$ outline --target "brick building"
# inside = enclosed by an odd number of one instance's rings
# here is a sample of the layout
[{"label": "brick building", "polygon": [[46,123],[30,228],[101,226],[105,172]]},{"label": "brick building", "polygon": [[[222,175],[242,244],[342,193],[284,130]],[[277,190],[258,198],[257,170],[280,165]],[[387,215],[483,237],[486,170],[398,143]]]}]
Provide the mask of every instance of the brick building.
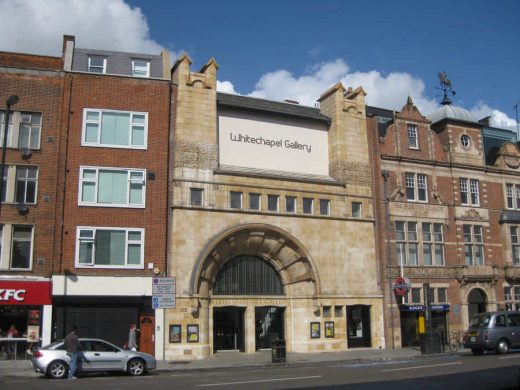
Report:
[{"label": "brick building", "polygon": [[[519,178],[518,166],[519,149],[513,142],[504,142],[508,137],[504,130],[491,129],[460,107],[445,105],[429,117],[422,116],[410,98],[399,113],[367,106],[368,125],[375,170],[376,216],[378,229],[377,240],[379,263],[385,286],[385,333],[388,346],[409,346],[416,342],[425,329],[425,286],[429,285],[433,330],[447,335],[449,331],[465,329],[474,314],[499,308],[512,308],[518,282],[517,225],[520,220],[516,208],[516,188]],[[404,278],[409,289],[401,289],[399,278]]]},{"label": "brick building", "polygon": [[36,340],[41,336],[44,342],[50,343],[52,311],[51,286],[51,275],[57,271],[60,257],[60,231],[56,229],[59,223],[61,213],[57,207],[60,194],[58,171],[60,146],[63,141],[61,132],[64,112],[63,104],[64,78],[62,58],[2,52],[0,56],[0,141],[3,146],[7,106],[5,102],[12,96],[17,96],[19,100],[10,107],[6,146],[0,233],[0,326],[2,336],[12,324],[19,330],[18,354],[25,350],[26,333]]}]

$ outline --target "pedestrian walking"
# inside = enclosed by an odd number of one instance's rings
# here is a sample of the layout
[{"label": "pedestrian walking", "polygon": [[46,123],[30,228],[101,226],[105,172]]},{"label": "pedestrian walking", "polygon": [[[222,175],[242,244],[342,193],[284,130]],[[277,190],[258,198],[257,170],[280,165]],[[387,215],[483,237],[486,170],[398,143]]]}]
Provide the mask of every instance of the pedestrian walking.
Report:
[{"label": "pedestrian walking", "polygon": [[77,326],[73,326],[70,332],[65,339],[65,345],[67,353],[71,359],[68,376],[68,378],[70,381],[78,378],[75,376],[78,364],[78,360],[87,361],[85,357],[80,343],[78,337],[78,330]]},{"label": "pedestrian walking", "polygon": [[128,349],[133,351],[137,351],[136,335],[137,331],[136,324],[131,324],[129,333],[127,347]]}]

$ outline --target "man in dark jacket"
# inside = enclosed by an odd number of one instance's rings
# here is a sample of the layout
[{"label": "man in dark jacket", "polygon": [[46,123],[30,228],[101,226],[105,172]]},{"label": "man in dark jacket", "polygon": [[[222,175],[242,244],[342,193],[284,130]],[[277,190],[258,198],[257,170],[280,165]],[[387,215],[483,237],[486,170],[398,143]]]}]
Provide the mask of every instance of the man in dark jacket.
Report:
[{"label": "man in dark jacket", "polygon": [[87,361],[82,350],[82,347],[77,336],[78,330],[77,326],[73,326],[70,333],[66,337],[64,342],[67,353],[71,359],[68,376],[68,379],[71,380],[77,379],[75,375],[77,369],[78,359]]}]

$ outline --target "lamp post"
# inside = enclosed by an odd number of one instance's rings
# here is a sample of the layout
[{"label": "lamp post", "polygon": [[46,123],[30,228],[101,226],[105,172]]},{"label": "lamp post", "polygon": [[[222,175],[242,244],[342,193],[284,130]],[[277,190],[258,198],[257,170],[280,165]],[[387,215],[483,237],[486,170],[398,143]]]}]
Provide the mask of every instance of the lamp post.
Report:
[{"label": "lamp post", "polygon": [[15,104],[19,101],[19,97],[15,95],[11,95],[6,101],[6,108],[4,126],[3,140],[2,149],[2,157],[0,169],[0,216],[1,212],[2,201],[4,193],[4,175],[6,155],[7,145],[7,135],[8,131],[9,119],[11,112],[11,106]]},{"label": "lamp post", "polygon": [[520,138],[520,126],[518,118],[518,107],[520,102],[520,98],[513,107],[514,107],[516,116],[516,120],[517,134],[517,142],[519,142],[520,141],[519,136]]}]

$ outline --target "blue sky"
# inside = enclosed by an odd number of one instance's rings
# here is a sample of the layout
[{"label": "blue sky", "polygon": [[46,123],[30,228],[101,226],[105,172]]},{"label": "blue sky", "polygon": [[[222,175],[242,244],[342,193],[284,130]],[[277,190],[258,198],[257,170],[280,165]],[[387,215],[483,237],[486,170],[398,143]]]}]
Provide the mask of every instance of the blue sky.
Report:
[{"label": "blue sky", "polygon": [[[424,114],[430,114],[441,100],[437,76],[438,71],[446,71],[457,93],[453,99],[454,103],[470,110],[479,118],[492,114],[496,126],[516,127],[514,105],[520,98],[520,0],[479,1],[432,1],[264,0],[260,1],[220,0],[177,1],[157,0],[45,0],[0,0],[0,50],[60,55],[62,34],[75,34],[78,47],[158,53],[162,48],[169,48],[173,58],[183,52],[188,52],[193,61],[192,70],[198,70],[210,57],[215,57],[220,66],[218,74],[219,90],[279,100],[286,98],[297,100],[304,104],[312,104],[322,92],[338,81],[354,88],[361,85],[366,91],[368,104],[400,110],[409,93]],[[20,24],[26,26],[27,34],[19,34]]]}]

